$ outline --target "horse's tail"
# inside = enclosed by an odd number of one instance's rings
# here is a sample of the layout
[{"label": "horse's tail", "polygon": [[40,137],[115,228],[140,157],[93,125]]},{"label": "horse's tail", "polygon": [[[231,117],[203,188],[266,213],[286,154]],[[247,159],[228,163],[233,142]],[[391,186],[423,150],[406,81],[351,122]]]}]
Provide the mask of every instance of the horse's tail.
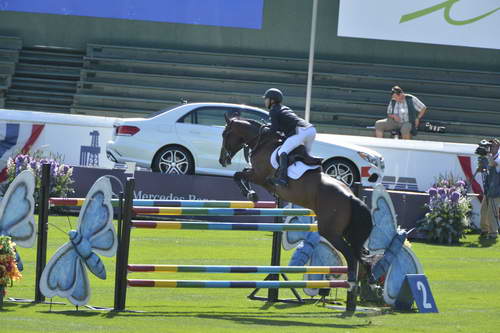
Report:
[{"label": "horse's tail", "polygon": [[351,219],[350,223],[346,229],[344,235],[346,239],[350,244],[357,259],[361,260],[362,253],[364,244],[370,235],[373,226],[371,213],[367,205],[358,198],[354,196],[350,198],[351,206]]}]

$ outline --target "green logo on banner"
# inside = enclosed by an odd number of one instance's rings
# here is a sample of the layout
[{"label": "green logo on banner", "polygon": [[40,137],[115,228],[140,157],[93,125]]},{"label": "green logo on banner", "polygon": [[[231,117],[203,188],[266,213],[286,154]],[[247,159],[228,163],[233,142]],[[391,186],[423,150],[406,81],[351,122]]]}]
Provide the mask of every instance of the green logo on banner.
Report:
[{"label": "green logo on banner", "polygon": [[493,14],[499,10],[500,10],[500,7],[492,10],[484,14],[470,19],[464,20],[455,20],[450,17],[450,12],[452,8],[459,0],[448,0],[434,6],[411,13],[401,16],[400,23],[407,22],[421,17],[432,13],[439,10],[444,9],[444,17],[447,22],[452,25],[465,25],[473,23]]}]

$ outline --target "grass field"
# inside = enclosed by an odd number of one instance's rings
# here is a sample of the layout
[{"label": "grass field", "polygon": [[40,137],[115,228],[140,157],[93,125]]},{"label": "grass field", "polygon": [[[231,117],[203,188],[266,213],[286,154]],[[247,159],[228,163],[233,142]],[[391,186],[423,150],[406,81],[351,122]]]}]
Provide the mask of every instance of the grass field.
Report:
[{"label": "grass field", "polygon": [[[142,332],[328,332],[335,331],[346,332],[500,332],[500,246],[496,243],[480,244],[476,235],[471,235],[458,246],[441,246],[422,243],[413,243],[413,248],[422,263],[440,312],[436,314],[402,313],[390,313],[382,315],[368,315],[360,313],[348,318],[342,317],[342,312],[325,308],[315,304],[299,305],[278,303],[270,304],[246,299],[251,290],[244,289],[174,289],[128,288],[127,309],[141,311],[117,313],[106,311],[77,310],[64,299],[53,299],[68,305],[37,305],[7,302],[0,314],[0,332],[113,332],[117,331]],[[133,230],[129,263],[149,264],[270,265],[272,232],[222,231],[201,231]],[[91,275],[90,280],[92,291],[90,305],[112,307],[113,303],[115,259],[104,258],[109,279],[102,281]],[[24,278],[8,290],[8,297],[34,298],[35,249],[20,249],[25,265]],[[132,278],[261,280],[266,276],[262,274],[154,274],[136,273]],[[66,234],[50,226],[48,260],[58,247],[69,239]],[[49,222],[69,231],[68,217],[51,217]],[[286,265],[292,252],[283,251],[282,264]],[[280,296],[291,297],[289,290],[280,290]],[[294,280],[301,279],[301,274],[289,275]],[[338,293],[339,298],[345,299],[345,290]],[[76,218],[70,217],[71,223],[75,228]]]}]

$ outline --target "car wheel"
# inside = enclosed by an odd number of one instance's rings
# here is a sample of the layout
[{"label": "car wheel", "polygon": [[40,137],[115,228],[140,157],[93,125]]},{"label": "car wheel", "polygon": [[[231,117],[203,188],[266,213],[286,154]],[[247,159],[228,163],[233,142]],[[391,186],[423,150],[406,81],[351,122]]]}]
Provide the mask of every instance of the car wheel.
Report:
[{"label": "car wheel", "polygon": [[359,173],[357,167],[350,161],[345,159],[339,158],[335,158],[328,161],[323,165],[323,169],[325,173],[338,180],[341,181],[350,187],[356,182],[360,182]]},{"label": "car wheel", "polygon": [[159,152],[158,152],[153,160],[152,165],[152,171],[168,174],[194,174],[194,161],[192,156],[188,150],[182,147],[176,146],[163,147]]}]

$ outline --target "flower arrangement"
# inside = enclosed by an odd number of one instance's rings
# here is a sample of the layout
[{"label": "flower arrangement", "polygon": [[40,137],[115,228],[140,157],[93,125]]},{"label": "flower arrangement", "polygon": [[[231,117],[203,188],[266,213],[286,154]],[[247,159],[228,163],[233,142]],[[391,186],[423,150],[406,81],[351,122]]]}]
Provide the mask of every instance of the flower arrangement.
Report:
[{"label": "flower arrangement", "polygon": [[31,170],[35,175],[36,183],[34,197],[35,195],[35,202],[38,202],[37,198],[41,183],[42,164],[50,164],[51,182],[50,196],[66,197],[75,191],[72,188],[73,181],[71,177],[72,177],[73,168],[65,164],[61,163],[61,156],[51,156],[48,158],[44,157],[41,151],[36,151],[30,155],[31,154],[18,154],[17,156],[9,158],[7,165],[7,170],[8,184],[10,184],[19,173],[25,170]]},{"label": "flower arrangement", "polygon": [[5,288],[8,286],[12,286],[13,281],[19,280],[22,276],[17,267],[16,259],[15,244],[9,236],[0,236],[0,299],[3,299],[6,293]]},{"label": "flower arrangement", "polygon": [[470,228],[470,218],[472,207],[470,200],[467,196],[467,185],[463,180],[459,180],[450,175],[439,177],[434,185],[428,190],[429,198],[429,203],[425,205],[429,210],[424,219],[417,225],[417,230],[425,235],[427,240],[438,243],[458,243],[461,238],[465,237],[465,232]]}]

